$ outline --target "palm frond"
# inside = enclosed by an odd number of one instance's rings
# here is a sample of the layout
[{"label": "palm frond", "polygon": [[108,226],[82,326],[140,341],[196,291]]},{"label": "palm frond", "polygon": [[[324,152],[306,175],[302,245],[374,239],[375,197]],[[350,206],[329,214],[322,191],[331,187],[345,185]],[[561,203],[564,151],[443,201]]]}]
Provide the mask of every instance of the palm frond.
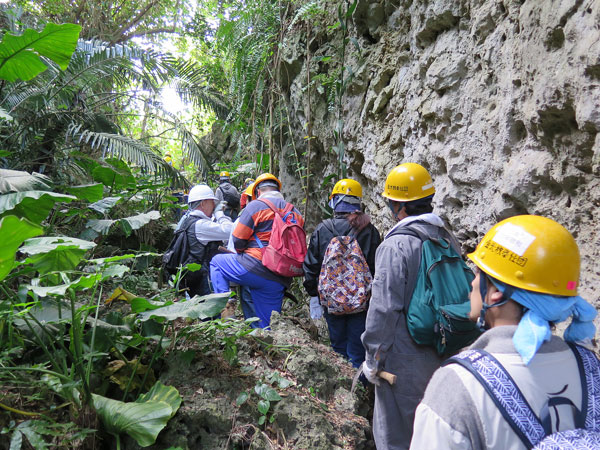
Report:
[{"label": "palm frond", "polygon": [[189,184],[179,173],[168,164],[146,144],[135,139],[125,136],[117,134],[102,132],[96,132],[83,129],[80,125],[72,124],[67,131],[67,135],[75,142],[80,145],[88,145],[93,149],[102,151],[104,157],[109,155],[118,157],[138,166],[147,172],[154,173],[159,177],[179,185],[184,185]]}]

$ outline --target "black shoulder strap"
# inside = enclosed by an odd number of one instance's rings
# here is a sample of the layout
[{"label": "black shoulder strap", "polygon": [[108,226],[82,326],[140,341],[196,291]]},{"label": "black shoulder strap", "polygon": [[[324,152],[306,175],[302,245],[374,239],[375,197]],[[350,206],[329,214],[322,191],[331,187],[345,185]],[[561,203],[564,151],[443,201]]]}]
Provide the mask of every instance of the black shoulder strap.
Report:
[{"label": "black shoulder strap", "polygon": [[[324,220],[323,222],[323,226],[334,236],[332,237],[338,237],[343,235],[335,231],[334,223],[332,218]],[[358,232],[355,228],[351,227],[351,231],[347,234],[345,235],[350,236],[356,238],[358,234]]]}]

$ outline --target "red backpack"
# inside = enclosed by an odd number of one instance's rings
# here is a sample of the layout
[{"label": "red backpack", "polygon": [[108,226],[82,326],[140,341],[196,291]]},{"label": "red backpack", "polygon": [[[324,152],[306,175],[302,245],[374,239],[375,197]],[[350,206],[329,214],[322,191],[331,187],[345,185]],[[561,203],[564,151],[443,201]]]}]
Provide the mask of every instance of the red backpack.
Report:
[{"label": "red backpack", "polygon": [[296,216],[299,214],[293,211],[294,206],[288,202],[282,213],[273,203],[266,199],[257,199],[264,203],[275,213],[271,234],[268,245],[265,247],[255,233],[254,237],[262,253],[262,261],[264,266],[273,272],[284,277],[294,277],[303,276],[303,263],[307,252],[306,235],[303,228],[299,225]]}]

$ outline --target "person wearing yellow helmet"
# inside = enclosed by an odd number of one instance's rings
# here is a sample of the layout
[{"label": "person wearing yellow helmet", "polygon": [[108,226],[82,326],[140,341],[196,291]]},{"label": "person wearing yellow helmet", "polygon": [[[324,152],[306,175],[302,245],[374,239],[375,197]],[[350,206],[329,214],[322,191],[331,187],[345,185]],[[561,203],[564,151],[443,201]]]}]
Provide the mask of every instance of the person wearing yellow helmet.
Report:
[{"label": "person wearing yellow helmet", "polygon": [[[351,362],[354,367],[359,367],[364,360],[365,354],[360,337],[364,331],[370,291],[370,281],[375,272],[375,253],[381,241],[380,234],[370,221],[370,217],[362,211],[361,201],[363,193],[360,183],[351,179],[342,179],[336,183],[330,196],[330,205],[334,211],[334,217],[321,222],[312,233],[304,263],[304,287],[311,298],[310,303],[311,318],[317,319],[323,316],[322,303],[325,309],[324,315],[328,325],[330,340],[332,348]],[[345,238],[347,242],[343,243],[343,247],[351,250],[355,246],[352,253],[339,252],[346,260],[332,259],[335,246],[341,243],[340,238]],[[341,314],[338,305],[353,301],[352,297],[359,299],[360,306],[345,308],[345,313]],[[335,295],[327,295],[327,286],[332,286]],[[328,264],[335,264],[335,270],[327,272]],[[347,277],[338,276],[340,271],[348,271]],[[365,272],[366,277],[358,278],[361,270]],[[326,255],[328,255],[327,264],[324,270],[323,265]],[[360,292],[365,292],[364,298],[360,298]],[[360,264],[355,263],[360,259]]]},{"label": "person wearing yellow helmet", "polygon": [[[541,216],[523,215],[505,219],[490,229],[468,257],[479,269],[472,283],[470,318],[487,331],[467,349],[434,374],[416,413],[414,437],[410,449],[444,448],[449,449],[490,449],[567,448],[561,445],[543,447],[549,440],[556,443],[569,434],[567,430],[586,427],[591,423],[600,426],[598,411],[600,407],[600,362],[593,352],[572,343],[590,343],[596,333],[593,321],[597,314],[595,308],[578,295],[580,262],[578,246],[570,233],[555,221]],[[551,325],[571,318],[563,339],[551,334]],[[571,444],[568,448],[598,448],[599,441],[596,434],[596,445],[578,447]],[[586,435],[586,430],[577,430],[580,436]],[[521,405],[517,411],[510,405]]]},{"label": "person wearing yellow helmet", "polygon": [[[413,163],[404,163],[392,169],[387,176],[382,196],[386,199],[396,224],[387,234],[377,251],[375,262],[375,277],[373,281],[371,298],[362,340],[366,353],[362,369],[367,379],[375,385],[375,400],[373,422],[374,439],[377,447],[396,450],[408,448],[412,434],[414,413],[430,377],[443,361],[434,348],[416,344],[409,333],[406,318],[408,306],[417,282],[424,240],[444,241],[450,244],[456,254],[460,255],[460,246],[454,237],[444,226],[442,219],[433,213],[432,201],[435,191],[431,176],[423,166]],[[377,374],[381,369],[396,375],[401,382],[391,385],[381,381]]]}]

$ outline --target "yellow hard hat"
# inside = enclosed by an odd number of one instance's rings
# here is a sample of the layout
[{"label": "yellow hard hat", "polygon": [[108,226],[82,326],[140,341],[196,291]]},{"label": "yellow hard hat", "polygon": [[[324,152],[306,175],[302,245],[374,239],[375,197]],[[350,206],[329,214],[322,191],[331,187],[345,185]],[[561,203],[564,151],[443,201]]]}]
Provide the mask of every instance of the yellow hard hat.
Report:
[{"label": "yellow hard hat", "polygon": [[548,218],[532,215],[524,215],[508,218],[498,223],[487,232],[473,253],[467,255],[482,271],[504,283],[519,288],[535,292],[563,296],[576,296],[579,281],[580,259],[578,247],[573,237],[563,226]]},{"label": "yellow hard hat", "polygon": [[274,181],[278,186],[278,190],[281,191],[281,183],[279,179],[272,174],[270,173],[263,173],[257,177],[253,185],[251,186],[253,187],[252,192],[253,193],[252,197],[254,198],[258,198],[257,191],[258,186],[262,183],[266,181]]},{"label": "yellow hard hat", "polygon": [[243,193],[249,197],[251,199],[253,195],[254,185],[254,183],[251,183],[244,191]]},{"label": "yellow hard hat", "polygon": [[357,197],[362,198],[362,188],[359,182],[351,179],[342,179],[336,183],[329,198],[331,199],[334,195],[339,194],[349,195]]},{"label": "yellow hard hat", "polygon": [[230,173],[227,171],[221,171],[219,175],[221,177],[230,177]]},{"label": "yellow hard hat", "polygon": [[384,192],[381,195],[386,198],[397,201],[404,202],[412,201],[433,195],[435,192],[432,179],[428,171],[421,165],[414,163],[404,163],[394,168],[388,175],[386,180]]}]

